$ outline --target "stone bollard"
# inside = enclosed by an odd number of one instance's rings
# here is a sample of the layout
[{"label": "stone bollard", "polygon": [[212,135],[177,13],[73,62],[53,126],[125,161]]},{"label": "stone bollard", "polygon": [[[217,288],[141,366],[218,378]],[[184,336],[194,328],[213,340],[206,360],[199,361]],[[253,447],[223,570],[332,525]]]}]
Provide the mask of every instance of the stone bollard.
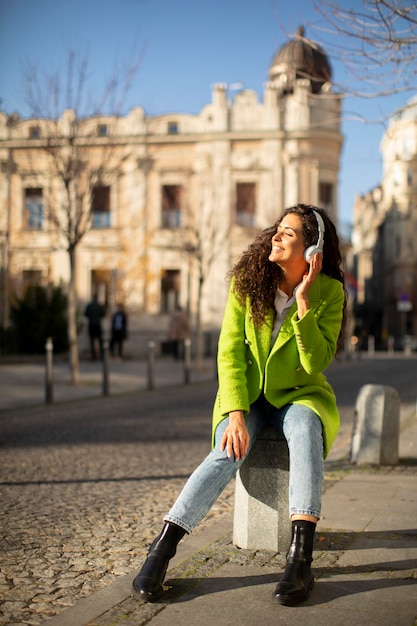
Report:
[{"label": "stone bollard", "polygon": [[394,353],[394,337],[391,335],[389,335],[387,341],[387,349],[389,354],[393,355]]},{"label": "stone bollard", "polygon": [[409,335],[405,335],[404,340],[404,354],[408,356],[410,356],[412,353],[412,337]]},{"label": "stone bollard", "polygon": [[148,343],[147,366],[148,382],[147,386],[148,390],[153,390],[155,387],[155,342],[151,340]]},{"label": "stone bollard", "polygon": [[189,384],[191,380],[191,340],[187,337],[184,341],[184,384]]},{"label": "stone bollard", "polygon": [[102,357],[102,395],[107,397],[110,393],[109,378],[109,343],[106,339],[104,342],[103,340]]},{"label": "stone bollard", "polygon": [[360,389],[356,403],[355,416],[351,446],[351,462],[356,464],[393,465],[398,464],[399,456],[400,399],[397,391],[393,387],[379,385],[367,384]]},{"label": "stone bollard", "polygon": [[234,514],[233,543],[243,549],[264,549],[282,553],[288,549],[291,537],[291,524],[289,514],[288,494],[289,474],[289,462],[288,447],[286,441],[281,439],[279,434],[274,428],[267,428],[260,434],[248,456],[238,473],[236,479]]},{"label": "stone bollard", "polygon": [[46,359],[45,382],[45,399],[46,403],[53,403],[53,341],[51,337],[48,337],[45,345],[46,353]]}]

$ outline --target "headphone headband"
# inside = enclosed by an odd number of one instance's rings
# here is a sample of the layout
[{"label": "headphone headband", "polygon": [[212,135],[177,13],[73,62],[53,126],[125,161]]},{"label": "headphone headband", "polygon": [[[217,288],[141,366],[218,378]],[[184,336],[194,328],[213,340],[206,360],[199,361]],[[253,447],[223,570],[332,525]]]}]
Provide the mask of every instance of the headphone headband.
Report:
[{"label": "headphone headband", "polygon": [[316,243],[305,250],[304,256],[307,263],[310,263],[312,258],[315,254],[319,253],[323,254],[324,242],[324,235],[325,229],[324,222],[321,215],[316,210],[312,210],[317,222],[318,228],[318,239]]}]

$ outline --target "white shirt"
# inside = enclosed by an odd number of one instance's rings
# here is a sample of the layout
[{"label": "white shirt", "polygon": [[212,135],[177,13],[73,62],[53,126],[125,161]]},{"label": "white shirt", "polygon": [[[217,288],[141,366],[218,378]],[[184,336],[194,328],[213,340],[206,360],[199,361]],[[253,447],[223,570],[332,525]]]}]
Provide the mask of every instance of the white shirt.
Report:
[{"label": "white shirt", "polygon": [[277,336],[284,320],[288,312],[295,300],[296,292],[298,288],[301,283],[294,288],[291,298],[278,287],[274,303],[276,311],[276,316],[272,333],[271,342],[271,348],[275,342]]}]

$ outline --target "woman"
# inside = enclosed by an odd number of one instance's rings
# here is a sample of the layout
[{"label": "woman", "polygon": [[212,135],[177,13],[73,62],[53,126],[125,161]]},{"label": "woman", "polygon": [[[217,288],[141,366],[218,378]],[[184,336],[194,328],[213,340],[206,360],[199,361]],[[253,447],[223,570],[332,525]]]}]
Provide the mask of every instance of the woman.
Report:
[{"label": "woman", "polygon": [[117,303],[117,309],[112,318],[111,331],[110,351],[112,356],[115,356],[115,349],[117,345],[118,351],[118,355],[119,359],[123,359],[123,343],[127,338],[127,315],[124,310],[123,303]]},{"label": "woman", "polygon": [[177,500],[165,518],[163,530],[150,547],[146,562],[133,582],[134,594],[150,602],[160,597],[169,560],[175,555],[178,542],[199,523],[240,467],[259,433],[264,427],[272,425],[282,432],[288,443],[290,462],[289,496],[292,536],[283,577],[275,589],[274,597],[280,604],[295,605],[307,599],[314,584],[311,568],[314,533],[320,515],[324,460],[338,431],[339,417],[334,393],[322,372],[329,366],[343,342],[344,313],[346,300],[338,237],[333,223],[322,209],[300,204],[286,210],[273,228],[263,231],[243,255],[231,273],[232,280],[219,341],[218,360],[219,388],[213,412],[213,449],[188,480]]}]

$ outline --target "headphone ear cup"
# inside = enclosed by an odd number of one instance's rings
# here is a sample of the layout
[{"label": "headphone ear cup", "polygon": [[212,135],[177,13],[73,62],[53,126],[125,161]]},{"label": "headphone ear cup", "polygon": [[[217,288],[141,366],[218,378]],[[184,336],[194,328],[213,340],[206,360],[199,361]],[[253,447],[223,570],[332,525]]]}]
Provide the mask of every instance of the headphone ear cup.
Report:
[{"label": "headphone ear cup", "polygon": [[312,245],[305,250],[304,257],[307,263],[310,263],[312,258],[314,255],[316,253],[320,251],[317,245]]}]

